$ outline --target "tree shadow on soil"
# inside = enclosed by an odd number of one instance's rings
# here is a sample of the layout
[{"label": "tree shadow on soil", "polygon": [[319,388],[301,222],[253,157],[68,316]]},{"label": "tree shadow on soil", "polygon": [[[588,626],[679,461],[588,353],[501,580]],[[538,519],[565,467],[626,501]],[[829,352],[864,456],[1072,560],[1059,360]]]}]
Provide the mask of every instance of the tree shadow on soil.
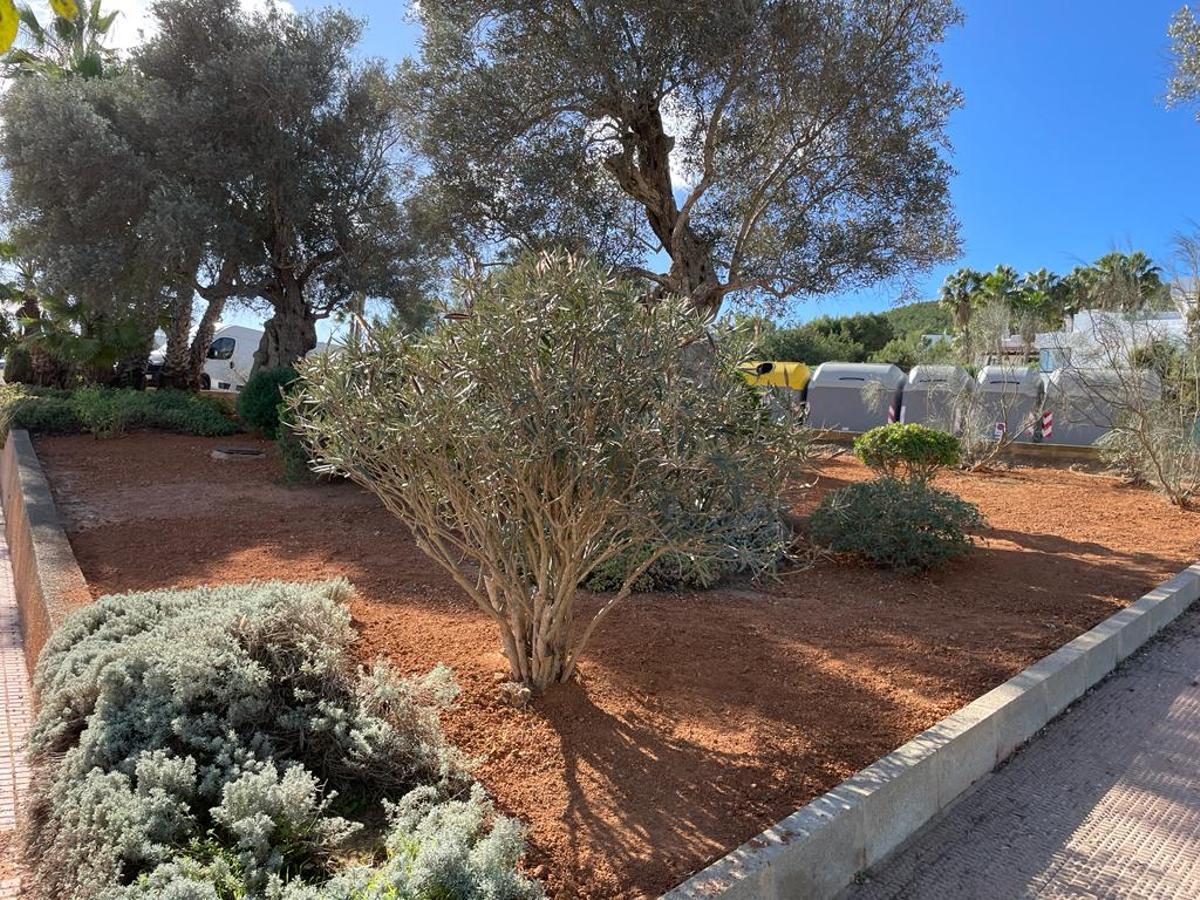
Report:
[{"label": "tree shadow on soil", "polygon": [[[750,837],[780,817],[779,807],[758,799],[786,789],[787,759],[713,749],[666,732],[661,724],[633,710],[617,716],[593,704],[584,685],[576,683],[556,688],[557,694],[540,702],[537,711],[560,737],[567,802],[562,818],[566,833],[566,860],[573,878],[587,878],[589,861],[601,858],[619,875],[624,896],[653,896],[668,888],[676,881]],[[569,706],[574,716],[559,715],[562,706]]]}]

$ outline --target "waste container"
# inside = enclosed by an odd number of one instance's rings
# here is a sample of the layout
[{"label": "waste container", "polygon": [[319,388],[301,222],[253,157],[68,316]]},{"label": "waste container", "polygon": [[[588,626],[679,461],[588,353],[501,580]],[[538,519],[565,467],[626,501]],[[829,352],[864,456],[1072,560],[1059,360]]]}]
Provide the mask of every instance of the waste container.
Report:
[{"label": "waste container", "polygon": [[818,367],[808,383],[808,425],[820,429],[853,432],[864,432],[874,427],[898,420],[901,398],[906,376],[899,367],[889,364],[849,363],[827,362]]},{"label": "waste container", "polygon": [[915,423],[956,434],[961,430],[965,412],[969,405],[976,383],[965,369],[952,365],[918,365],[913,367],[904,386],[901,408],[900,421],[906,423]]},{"label": "waste container", "polygon": [[777,421],[798,420],[804,416],[806,391],[810,376],[809,367],[803,363],[780,361],[759,361],[746,363],[741,368],[743,379],[763,393],[767,404]]},{"label": "waste container", "polygon": [[803,392],[806,388],[810,379],[810,369],[806,364],[798,362],[776,361],[755,361],[747,363],[741,367],[742,375],[749,384],[761,387],[785,388]]},{"label": "waste container", "polygon": [[1044,395],[1044,387],[1040,373],[1036,368],[995,365],[988,365],[979,372],[968,427],[999,440],[1007,436],[1011,440],[1032,443],[1041,441],[1040,418]]},{"label": "waste container", "polygon": [[1130,409],[1139,404],[1150,404],[1161,398],[1162,388],[1160,377],[1151,370],[1118,370],[1110,368],[1084,369],[1060,369],[1044,375],[1046,393],[1045,409],[1052,417],[1044,440],[1048,443],[1070,446],[1090,446],[1112,429],[1116,417],[1122,409]]}]

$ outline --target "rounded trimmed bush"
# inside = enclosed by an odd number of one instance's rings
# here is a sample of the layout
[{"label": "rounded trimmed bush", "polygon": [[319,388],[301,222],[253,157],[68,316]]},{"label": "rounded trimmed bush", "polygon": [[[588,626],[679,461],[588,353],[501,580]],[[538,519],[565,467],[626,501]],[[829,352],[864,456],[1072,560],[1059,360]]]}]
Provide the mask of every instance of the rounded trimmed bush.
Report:
[{"label": "rounded trimmed bush", "polygon": [[869,430],[854,441],[853,448],[854,455],[871,469],[886,477],[924,483],[932,478],[939,469],[958,465],[962,455],[962,443],[955,435],[919,424],[892,423]]},{"label": "rounded trimmed bush", "polygon": [[984,519],[976,506],[952,493],[933,488],[922,482],[883,478],[868,482],[852,484],[826,496],[812,516],[809,535],[814,543],[838,553],[856,556],[876,565],[908,572],[927,570],[951,559],[967,554],[974,547],[970,533],[983,527]]},{"label": "rounded trimmed bush", "polygon": [[271,369],[260,369],[251,376],[238,397],[237,412],[240,419],[249,427],[272,439],[276,438],[279,432],[280,416],[279,412],[287,389],[297,377],[296,370],[288,366]]}]

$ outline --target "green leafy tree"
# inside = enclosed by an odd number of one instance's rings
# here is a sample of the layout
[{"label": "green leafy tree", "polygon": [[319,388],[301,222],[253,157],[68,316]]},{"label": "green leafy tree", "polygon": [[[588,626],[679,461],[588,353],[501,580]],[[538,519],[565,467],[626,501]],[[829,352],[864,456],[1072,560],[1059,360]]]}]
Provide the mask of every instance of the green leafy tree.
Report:
[{"label": "green leafy tree", "polygon": [[[195,388],[215,323],[227,301],[266,302],[273,312],[255,363],[273,367],[292,362],[316,345],[315,322],[346,307],[357,296],[391,299],[411,323],[424,318],[420,297],[437,259],[425,253],[428,244],[412,237],[419,211],[399,202],[395,81],[378,65],[351,61],[361,25],[341,13],[244,13],[235,1],[167,0],[154,6],[157,35],[135,54],[128,69],[102,79],[19,79],[3,99],[4,127],[0,143],[11,173],[11,194],[18,244],[38,263],[48,291],[92,308],[91,320],[117,321],[129,305],[145,311],[146,339],[160,323],[168,332],[164,384]],[[197,294],[205,304],[195,336],[189,341]]]},{"label": "green leafy tree", "polygon": [[1113,252],[1103,256],[1089,266],[1079,267],[1072,273],[1072,286],[1075,294],[1074,309],[1093,308],[1122,312],[1138,312],[1149,309],[1162,309],[1170,306],[1170,292],[1162,277],[1162,269],[1140,250],[1129,253]]},{"label": "green leafy tree", "polygon": [[939,303],[951,316],[955,330],[961,335],[969,334],[971,320],[977,301],[977,297],[985,277],[983,273],[969,268],[961,268],[947,277],[940,288]]},{"label": "green leafy tree", "polygon": [[[29,313],[45,349],[56,348],[83,362],[85,373],[100,377],[99,362],[114,354],[132,383],[139,384],[138,371],[144,372],[154,332],[159,323],[169,273],[154,241],[139,227],[157,180],[156,155],[146,113],[148,94],[144,82],[128,72],[104,78],[26,78],[13,81],[0,103],[4,123],[0,144],[9,172],[9,210],[13,239],[21,256],[34,268],[43,309]],[[89,340],[121,336],[120,343],[96,352],[72,345],[75,336]]]},{"label": "green leafy tree", "polygon": [[[415,323],[427,313],[421,301],[432,266],[428,243],[418,236],[422,216],[415,202],[400,202],[398,192],[411,176],[396,153],[401,137],[399,85],[380,62],[356,62],[353,56],[363,25],[341,11],[325,10],[299,15],[245,12],[235,0],[164,0],[153,7],[158,33],[134,55],[133,66],[165,99],[155,115],[160,153],[171,161],[170,205],[159,213],[171,232],[186,234],[193,223],[201,224],[206,240],[199,267],[211,275],[210,283],[195,285],[204,298],[235,297],[267,303],[272,311],[254,366],[276,368],[291,364],[316,346],[316,322],[345,308],[359,294],[390,300]],[[194,270],[186,241],[177,251],[185,270]]]},{"label": "green leafy tree", "polygon": [[[1168,29],[1175,66],[1168,84],[1167,106],[1194,105],[1200,97],[1200,22],[1191,8],[1185,5],[1176,13]],[[1195,113],[1200,120],[1200,106]]]},{"label": "green leafy tree", "polygon": [[[713,317],[730,294],[784,302],[793,297],[831,292],[917,271],[954,254],[958,242],[949,197],[945,123],[960,96],[942,77],[936,47],[961,16],[951,0],[832,0],[817,4],[707,0],[639,0],[602,4],[565,0],[425,0],[413,6],[424,31],[420,58],[408,73],[419,134],[444,216],[455,223],[466,249],[494,251],[555,243],[584,248],[641,276],[662,291],[685,296],[704,314]],[[650,256],[659,249],[670,259],[664,273],[648,269]]]},{"label": "green leafy tree", "polygon": [[841,331],[823,331],[809,323],[801,326],[770,331],[761,338],[758,345],[758,354],[766,360],[803,362],[812,367],[831,361],[857,362],[865,359],[866,353],[862,345],[854,341]]}]

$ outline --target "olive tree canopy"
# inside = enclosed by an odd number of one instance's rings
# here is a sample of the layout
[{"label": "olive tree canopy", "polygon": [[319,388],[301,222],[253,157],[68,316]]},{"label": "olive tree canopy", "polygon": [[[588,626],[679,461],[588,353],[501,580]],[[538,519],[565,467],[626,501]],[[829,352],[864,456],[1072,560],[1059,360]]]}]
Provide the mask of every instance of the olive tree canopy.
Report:
[{"label": "olive tree canopy", "polygon": [[[961,16],[951,0],[822,0],[802,3],[791,0],[621,0],[424,0],[414,8],[424,30],[421,55],[410,73],[423,122],[423,145],[445,207],[473,251],[560,243],[590,251],[680,295],[711,316],[730,294],[782,302],[794,296],[829,292],[914,272],[953,255],[958,240],[948,192],[946,121],[959,93],[942,78],[936,46]],[[650,259],[661,249],[670,260],[666,272],[651,271]]]},{"label": "olive tree canopy", "polygon": [[159,32],[134,55],[134,68],[159,86],[167,101],[159,110],[160,152],[179,176],[169,187],[168,223],[185,236],[194,222],[209,239],[207,258],[216,283],[196,286],[205,297],[225,296],[264,300],[272,309],[255,366],[276,367],[289,364],[316,346],[315,324],[362,295],[392,300],[400,311],[417,318],[428,260],[425,242],[414,238],[413,205],[400,196],[406,180],[397,152],[400,137],[395,79],[380,62],[355,63],[351,55],[361,35],[362,23],[339,11],[327,9],[302,15],[245,12],[236,0],[161,0],[153,8]]}]

